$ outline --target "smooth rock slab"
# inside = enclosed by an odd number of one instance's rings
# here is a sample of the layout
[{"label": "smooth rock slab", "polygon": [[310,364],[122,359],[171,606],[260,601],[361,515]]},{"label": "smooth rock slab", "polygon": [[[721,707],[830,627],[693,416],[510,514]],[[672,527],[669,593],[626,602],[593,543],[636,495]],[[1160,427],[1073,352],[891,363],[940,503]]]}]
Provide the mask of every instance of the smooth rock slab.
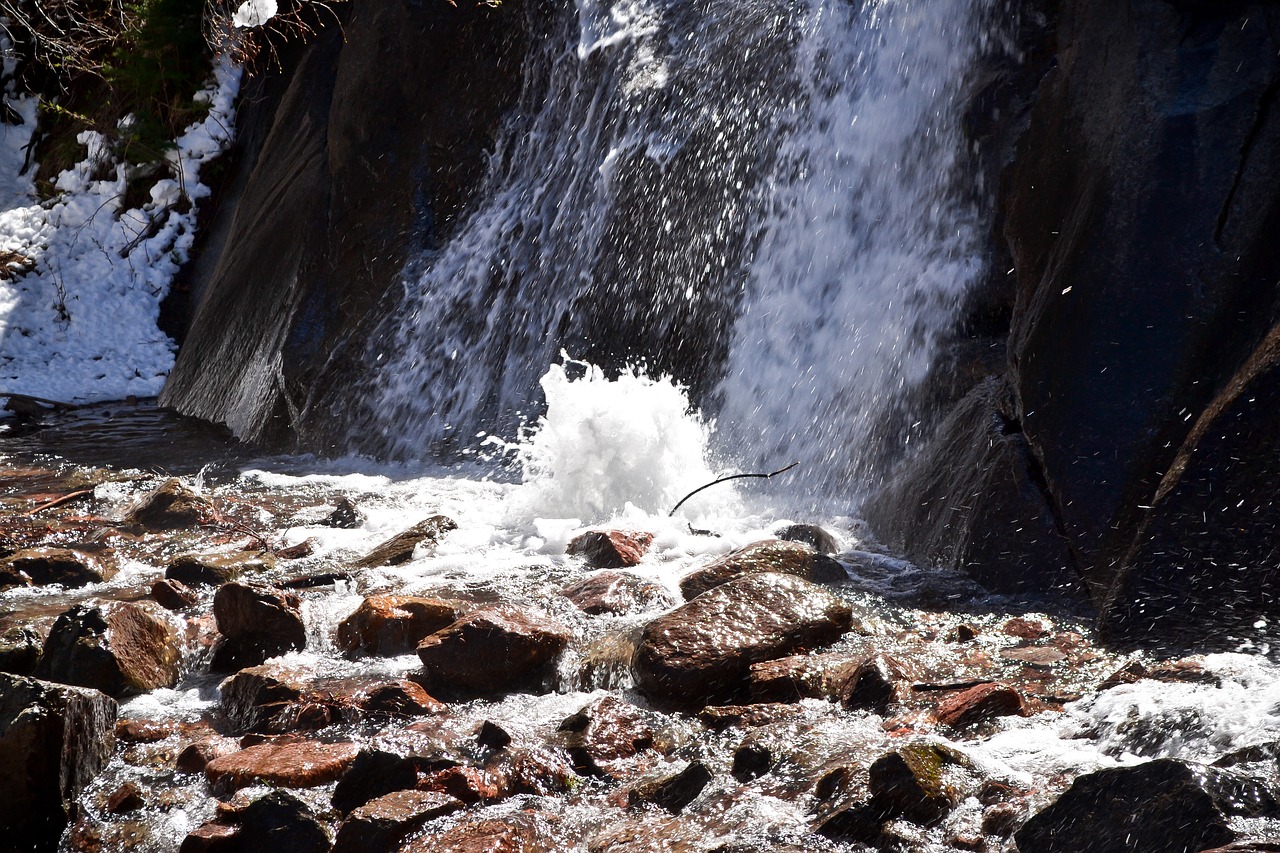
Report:
[{"label": "smooth rock slab", "polygon": [[337,645],[345,652],[389,656],[411,653],[424,638],[452,624],[459,616],[459,603],[434,598],[392,595],[375,595],[365,599],[356,610],[340,623],[337,632]]},{"label": "smooth rock slab", "polygon": [[645,626],[633,666],[637,685],[652,696],[685,705],[734,702],[745,697],[751,664],[833,642],[849,629],[853,619],[851,608],[832,593],[801,578],[783,574],[767,573],[739,578],[715,587]]},{"label": "smooth rock slab", "polygon": [[105,764],[113,751],[115,722],[118,711],[117,703],[97,690],[71,687],[0,673],[0,777],[5,795],[0,796],[0,826],[5,830],[4,844],[16,850],[54,850],[67,821],[74,800]]},{"label": "smooth rock slab", "polygon": [[176,684],[180,667],[179,643],[174,627],[143,605],[131,602],[110,601],[97,604],[77,605],[59,616],[46,642],[34,675],[52,681],[97,689],[116,699]]},{"label": "smooth rock slab", "polygon": [[606,570],[582,579],[563,588],[560,593],[568,598],[583,612],[593,615],[618,615],[670,607],[674,603],[665,589],[660,585],[626,572]]},{"label": "smooth rock slab", "polygon": [[313,787],[338,780],[355,759],[359,751],[355,744],[350,742],[325,743],[321,741],[268,741],[209,761],[205,768],[205,776],[216,793],[225,794],[253,784],[263,784],[296,788]]},{"label": "smooth rock slab", "polygon": [[837,561],[815,551],[813,547],[805,543],[785,540],[766,540],[748,545],[714,561],[684,577],[680,582],[680,589],[686,600],[690,600],[716,586],[742,576],[766,573],[786,574],[817,582],[835,582],[847,580],[847,574]]},{"label": "smooth rock slab", "polygon": [[1236,836],[1227,826],[1222,813],[1188,766],[1175,760],[1159,759],[1141,765],[1103,770],[1077,778],[1055,803],[1031,818],[1015,835],[1019,850],[1041,853],[1077,853],[1084,848],[1093,853],[1168,853],[1172,851],[1200,851],[1229,844]]},{"label": "smooth rock slab", "polygon": [[428,686],[457,692],[488,694],[533,684],[541,679],[545,669],[567,645],[571,636],[566,628],[548,620],[507,609],[495,608],[475,611],[423,640],[417,650]]}]

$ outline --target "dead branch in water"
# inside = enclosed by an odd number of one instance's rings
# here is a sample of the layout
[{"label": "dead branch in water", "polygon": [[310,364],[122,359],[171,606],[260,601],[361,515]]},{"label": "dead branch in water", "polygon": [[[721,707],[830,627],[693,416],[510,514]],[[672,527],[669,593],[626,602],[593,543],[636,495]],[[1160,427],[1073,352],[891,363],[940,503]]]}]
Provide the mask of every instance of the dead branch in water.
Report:
[{"label": "dead branch in water", "polygon": [[750,478],[757,478],[768,479],[797,467],[799,463],[795,461],[789,465],[770,473],[748,473],[731,475],[717,479],[698,488],[688,494],[677,503],[669,513],[671,518],[685,502],[698,493],[710,487],[730,480]]}]

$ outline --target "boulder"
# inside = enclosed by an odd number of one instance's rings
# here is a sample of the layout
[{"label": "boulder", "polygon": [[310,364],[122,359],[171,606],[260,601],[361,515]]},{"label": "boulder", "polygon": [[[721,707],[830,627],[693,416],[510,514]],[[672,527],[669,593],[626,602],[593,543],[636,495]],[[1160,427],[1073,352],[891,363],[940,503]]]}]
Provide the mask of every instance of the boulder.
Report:
[{"label": "boulder", "polygon": [[306,740],[282,739],[267,741],[209,761],[205,768],[205,775],[214,791],[220,794],[230,793],[250,785],[259,784],[298,788],[314,787],[338,780],[354,761],[359,751],[357,746],[350,742],[331,743]]},{"label": "boulder", "polygon": [[274,557],[264,553],[247,554],[242,552],[216,552],[200,554],[194,553],[182,554],[172,559],[166,567],[165,578],[191,586],[218,586],[238,579],[247,574],[251,575],[265,572],[274,566]]},{"label": "boulder", "polygon": [[372,718],[392,718],[401,720],[438,713],[446,709],[446,705],[433,697],[419,684],[407,679],[399,679],[367,688],[359,698],[359,708]]},{"label": "boulder", "polygon": [[179,581],[167,579],[159,579],[153,583],[150,590],[152,599],[161,606],[172,611],[183,611],[193,606],[199,601],[199,597],[195,592]]},{"label": "boulder", "polygon": [[177,755],[175,761],[175,769],[182,773],[203,773],[209,762],[215,759],[238,751],[239,747],[234,739],[217,735],[214,735],[186,745]]},{"label": "boulder", "polygon": [[629,573],[605,569],[562,588],[561,594],[568,598],[583,612],[593,615],[620,615],[657,609],[665,609],[676,603],[662,586]]},{"label": "boulder", "polygon": [[353,568],[376,568],[387,565],[396,565],[409,561],[418,546],[425,543],[429,546],[435,545],[448,532],[457,528],[456,522],[443,515],[434,515],[420,522],[379,545],[353,564]]},{"label": "boulder", "polygon": [[109,551],[93,553],[64,548],[33,548],[18,551],[5,559],[0,570],[0,585],[5,584],[4,577],[28,579],[30,584],[41,586],[57,584],[65,587],[72,588],[101,583],[112,578],[118,570]]},{"label": "boulder", "polygon": [[638,565],[652,543],[654,537],[652,533],[611,530],[593,530],[579,535],[569,542],[565,553],[574,556],[582,556],[590,566],[600,569],[617,569]]},{"label": "boulder", "polygon": [[126,512],[125,523],[138,525],[148,530],[159,531],[189,528],[212,520],[215,515],[214,507],[207,499],[198,494],[177,478],[170,478],[142,498]]},{"label": "boulder", "polygon": [[393,853],[403,838],[429,821],[462,809],[464,804],[450,795],[437,791],[402,790],[387,794],[358,807],[346,817],[336,839],[332,853]]},{"label": "boulder", "polygon": [[1005,684],[992,682],[977,685],[946,698],[938,704],[936,715],[940,723],[957,728],[973,725],[999,716],[1026,715],[1027,711],[1023,698],[1016,690]]},{"label": "boulder", "polygon": [[419,770],[427,768],[438,769],[455,765],[456,761],[439,759],[419,760],[419,756],[408,756],[379,749],[367,748],[360,751],[335,788],[331,800],[333,807],[344,814],[390,793],[414,788],[417,783]]},{"label": "boulder", "polygon": [[5,630],[0,636],[0,672],[22,675],[31,675],[37,664],[45,639],[31,627],[24,625],[16,625]]},{"label": "boulder", "polygon": [[177,683],[181,662],[177,632],[169,622],[143,604],[119,601],[77,605],[59,616],[51,630],[35,672],[37,677],[62,683],[94,688],[116,698],[147,692],[162,687],[172,687]]},{"label": "boulder", "polygon": [[525,686],[536,687],[542,683],[549,667],[572,637],[563,626],[545,619],[508,609],[488,608],[467,614],[449,626],[428,636],[418,645],[417,652],[423,667],[423,675],[429,689],[436,687],[453,692],[491,694]]},{"label": "boulder", "polygon": [[5,780],[5,796],[0,799],[0,825],[5,829],[5,844],[15,850],[54,851],[79,794],[111,757],[114,745],[113,732],[118,708],[116,702],[97,690],[66,686],[0,673],[0,777]]},{"label": "boulder", "polygon": [[1138,765],[1104,770],[1078,777],[1056,802],[1034,816],[1015,833],[1018,849],[1046,853],[1073,853],[1081,849],[1081,839],[1087,839],[1089,849],[1098,853],[1161,853],[1177,850],[1202,850],[1225,845],[1235,840],[1235,833],[1228,827],[1221,811],[1188,766],[1170,759],[1159,759]]},{"label": "boulder", "polygon": [[338,625],[337,644],[345,652],[379,655],[399,655],[413,652],[421,640],[453,623],[459,617],[460,602],[423,597],[391,595],[375,595],[365,599],[356,610]]},{"label": "boulder", "polygon": [[268,664],[243,669],[223,681],[219,687],[220,707],[233,732],[243,732],[255,730],[274,717],[284,708],[302,699],[305,674],[286,670]]},{"label": "boulder", "polygon": [[680,589],[687,601],[722,583],[745,575],[765,573],[778,573],[792,575],[814,582],[837,582],[847,580],[847,574],[837,561],[816,551],[806,543],[781,540],[767,540],[746,546],[716,560],[684,577],[680,582]]},{"label": "boulder", "polygon": [[948,768],[958,764],[956,754],[938,745],[930,743],[916,743],[907,745],[880,757],[870,765],[868,789],[873,804],[888,817],[903,817],[918,824],[931,825],[941,820],[957,802],[959,794],[949,783],[946,777]]},{"label": "boulder", "polygon": [[766,573],[737,578],[697,596],[681,607],[647,624],[634,660],[635,683],[651,696],[681,704],[702,704],[734,701],[746,693],[751,664],[836,641],[852,624],[851,608],[827,590],[792,575]]},{"label": "boulder", "polygon": [[650,715],[615,696],[607,696],[592,703],[564,720],[559,727],[560,741],[566,749],[576,771],[581,775],[611,778],[619,775],[621,763],[653,745],[655,736],[654,723]]},{"label": "boulder", "polygon": [[795,702],[805,698],[826,698],[839,696],[859,665],[860,657],[846,652],[795,655],[752,664],[750,672],[750,695],[753,702]]},{"label": "boulder", "polygon": [[291,793],[284,791],[273,791],[249,804],[237,814],[240,827],[238,842],[242,851],[270,851],[274,853],[329,853],[331,845],[329,833],[308,805]]},{"label": "boulder", "polygon": [[179,853],[241,853],[238,825],[214,821],[210,821],[191,831],[184,839],[179,849]]},{"label": "boulder", "polygon": [[842,686],[838,695],[841,703],[845,708],[869,710],[881,715],[886,715],[894,705],[901,702],[910,695],[910,680],[913,674],[909,666],[890,656],[882,654],[875,654],[865,659],[854,668],[849,678]]},{"label": "boulder", "polygon": [[653,805],[677,815],[695,799],[712,779],[712,775],[706,766],[699,761],[688,761],[678,770],[672,770],[655,775],[638,783],[627,790],[627,801],[629,806]]},{"label": "boulder", "polygon": [[300,600],[296,595],[267,587],[230,583],[220,586],[214,597],[214,613],[218,629],[225,638],[215,651],[211,666],[214,671],[232,671],[259,664],[269,658],[304,648],[306,644],[306,633],[300,610]]}]

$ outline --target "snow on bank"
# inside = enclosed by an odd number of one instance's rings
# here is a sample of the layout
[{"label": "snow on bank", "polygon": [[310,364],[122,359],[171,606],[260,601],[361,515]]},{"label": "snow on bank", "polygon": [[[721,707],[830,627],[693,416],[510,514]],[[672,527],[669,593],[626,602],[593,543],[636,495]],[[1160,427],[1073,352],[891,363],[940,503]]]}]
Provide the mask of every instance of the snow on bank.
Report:
[{"label": "snow on bank", "polygon": [[[216,68],[213,83],[196,97],[210,105],[206,118],[186,130],[167,157],[173,168],[151,188],[150,200],[140,208],[121,210],[126,185],[124,166],[116,166],[112,179],[94,180],[94,173],[109,154],[105,138],[90,130],[78,137],[89,153],[85,160],[60,175],[55,185],[61,194],[51,202],[39,202],[29,176],[18,175],[35,122],[36,100],[30,97],[14,102],[25,124],[4,127],[0,145],[0,250],[4,258],[28,271],[0,279],[0,395],[16,393],[70,402],[88,402],[157,395],[174,361],[175,344],[157,328],[160,306],[179,267],[188,260],[196,228],[196,208],[211,190],[198,180],[201,167],[227,149],[234,134],[234,101],[240,85],[241,70],[223,62]],[[192,205],[179,204],[184,190]]]}]

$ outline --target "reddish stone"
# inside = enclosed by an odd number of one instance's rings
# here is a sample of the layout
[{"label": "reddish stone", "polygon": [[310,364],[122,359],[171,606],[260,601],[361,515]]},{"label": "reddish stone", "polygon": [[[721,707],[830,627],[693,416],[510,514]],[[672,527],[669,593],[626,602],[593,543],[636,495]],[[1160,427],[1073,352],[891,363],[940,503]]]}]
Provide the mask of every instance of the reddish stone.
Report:
[{"label": "reddish stone", "polygon": [[406,835],[433,819],[461,810],[465,805],[459,800],[440,791],[403,790],[391,793],[370,801],[351,812],[343,823],[336,840],[332,853],[379,853],[393,850]]},{"label": "reddish stone", "polygon": [[1050,647],[1025,647],[1023,648],[1010,648],[1001,650],[1000,657],[1009,660],[1021,662],[1035,667],[1046,668],[1050,667],[1065,660],[1067,656],[1060,650]]},{"label": "reddish stone", "polygon": [[175,761],[175,769],[179,772],[190,773],[203,772],[209,762],[217,758],[237,752],[239,747],[234,739],[218,736],[213,736],[203,740],[192,743],[183,748],[178,754]]},{"label": "reddish stone", "polygon": [[1010,686],[999,683],[984,683],[948,697],[939,703],[937,709],[937,718],[940,723],[954,727],[961,727],[992,719],[999,716],[1020,715],[1026,713],[1022,696]]},{"label": "reddish stone", "polygon": [[6,571],[20,574],[37,586],[57,584],[70,588],[100,583],[112,578],[118,572],[114,562],[99,555],[65,548],[35,548],[18,551],[3,561]]},{"label": "reddish stone", "polygon": [[612,777],[618,775],[617,762],[631,757],[653,745],[655,733],[650,715],[614,696],[606,696],[567,718],[560,725],[563,741],[576,770],[585,775]]},{"label": "reddish stone", "polygon": [[133,743],[151,743],[163,740],[177,731],[177,724],[169,722],[158,722],[136,719],[118,720],[115,727],[115,736],[121,741]]},{"label": "reddish stone", "polygon": [[556,623],[510,609],[494,608],[471,612],[448,627],[425,638],[417,649],[428,685],[466,692],[492,693],[531,683],[541,678],[544,670],[566,646],[570,638],[568,630]]},{"label": "reddish stone", "polygon": [[122,814],[136,810],[142,807],[144,803],[141,790],[137,784],[132,782],[126,782],[121,785],[107,798],[107,812],[111,814]]},{"label": "reddish stone", "polygon": [[474,818],[460,822],[443,832],[425,835],[402,847],[399,853],[539,853],[543,851],[555,851],[572,850],[577,846],[558,830],[558,817],[538,812],[525,811],[495,819]]},{"label": "reddish stone", "polygon": [[192,553],[179,555],[169,562],[166,568],[165,578],[184,584],[198,586],[216,586],[233,581],[247,574],[261,574],[274,566],[274,557],[257,553],[250,555],[239,553],[213,552],[200,554]]},{"label": "reddish stone", "polygon": [[1033,620],[1015,616],[1004,623],[1002,630],[1006,635],[1027,640],[1039,639],[1049,633],[1049,627],[1039,620]]},{"label": "reddish stone", "polygon": [[508,786],[512,794],[528,794],[538,796],[548,796],[565,793],[571,789],[578,776],[559,751],[539,748],[518,748],[504,751],[493,763],[493,769],[508,780]]},{"label": "reddish stone", "polygon": [[304,648],[306,643],[305,627],[300,612],[300,600],[296,595],[267,587],[228,582],[219,588],[214,598],[214,613],[219,631],[226,639],[215,652],[211,667],[214,671],[232,671],[259,664],[271,657]]},{"label": "reddish stone", "polygon": [[376,568],[387,565],[397,565],[410,560],[416,547],[423,542],[433,545],[449,531],[456,529],[457,525],[453,520],[441,515],[436,515],[428,518],[377,546],[364,557],[354,563],[354,568]]},{"label": "reddish stone", "polygon": [[765,540],[744,547],[716,560],[684,577],[680,582],[680,589],[686,600],[690,600],[706,591],[736,578],[764,573],[777,573],[796,576],[808,581],[831,582],[847,580],[847,575],[838,562],[803,543],[784,540]]},{"label": "reddish stone", "polygon": [[237,853],[239,849],[239,827],[210,821],[197,828],[187,835],[179,849],[179,853]]},{"label": "reddish stone", "polygon": [[599,572],[563,588],[560,593],[568,598],[584,612],[594,615],[610,614],[619,615],[667,607],[674,603],[662,586],[625,572],[608,570]]},{"label": "reddish stone", "polygon": [[390,595],[376,595],[365,599],[357,609],[340,623],[337,634],[337,645],[346,652],[380,655],[397,655],[411,653],[424,638],[452,624],[458,617],[459,603],[432,598]]},{"label": "reddish stone", "polygon": [[151,595],[154,600],[163,607],[172,611],[182,611],[196,604],[199,599],[195,592],[179,581],[168,579],[159,579],[151,585]]},{"label": "reddish stone", "polygon": [[750,698],[756,702],[794,702],[806,698],[822,698],[839,695],[852,677],[860,662],[848,652],[841,653],[796,655],[752,664],[749,677]]},{"label": "reddish stone", "polygon": [[126,523],[137,524],[149,530],[168,530],[186,528],[211,520],[215,514],[211,503],[193,491],[176,478],[168,479],[152,492],[141,499],[126,515]]},{"label": "reddish stone", "polygon": [[310,556],[314,553],[315,549],[318,544],[318,540],[314,538],[308,538],[291,546],[275,549],[273,553],[279,560],[292,560],[301,559]]},{"label": "reddish stone", "polygon": [[285,787],[313,787],[337,780],[354,760],[359,750],[352,742],[325,743],[313,741],[289,740],[266,742],[210,761],[205,768],[206,777],[216,792],[228,793],[251,784],[264,784]]},{"label": "reddish stone", "polygon": [[36,677],[67,684],[94,688],[116,698],[132,695],[176,684],[180,666],[179,645],[175,629],[149,607],[135,602],[108,601],[93,605],[79,605],[63,613],[54,624],[35,672]]},{"label": "reddish stone", "polygon": [[454,766],[432,773],[419,781],[417,785],[418,790],[442,792],[467,804],[496,801],[504,798],[510,794],[507,780],[490,770],[472,767]]},{"label": "reddish stone", "polygon": [[361,710],[371,715],[405,718],[423,716],[440,712],[446,709],[447,705],[431,696],[421,685],[406,679],[401,679],[378,686],[366,692],[359,700]]},{"label": "reddish stone", "polygon": [[566,554],[583,556],[589,565],[595,568],[610,569],[623,568],[638,565],[652,543],[654,536],[648,532],[633,532],[610,530],[594,530],[579,535],[570,542],[566,550]]}]

